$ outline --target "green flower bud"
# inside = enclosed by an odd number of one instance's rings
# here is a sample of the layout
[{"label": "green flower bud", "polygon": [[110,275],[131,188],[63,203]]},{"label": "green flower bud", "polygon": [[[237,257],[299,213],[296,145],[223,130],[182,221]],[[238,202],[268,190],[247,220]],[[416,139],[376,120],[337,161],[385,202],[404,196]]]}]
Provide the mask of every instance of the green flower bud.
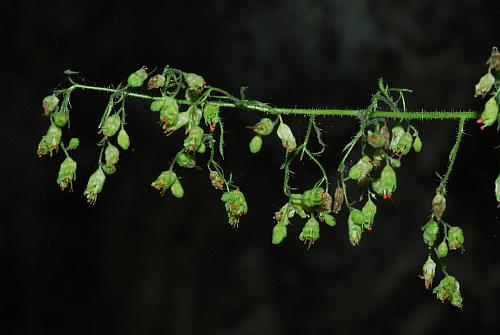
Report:
[{"label": "green flower bud", "polygon": [[314,189],[307,190],[303,193],[302,198],[302,204],[306,207],[312,208],[313,207],[321,205],[323,201],[322,193],[324,193],[324,189],[322,188],[312,188]]},{"label": "green flower bud", "polygon": [[478,124],[485,124],[479,128],[483,129],[488,126],[492,126],[497,120],[498,117],[499,107],[495,97],[492,97],[486,102],[484,110],[481,115],[479,119],[477,121]]},{"label": "green flower bud", "polygon": [[71,138],[67,147],[65,148],[68,150],[76,150],[78,148],[79,144],[79,139],[75,137],[73,138]]},{"label": "green flower bud", "polygon": [[150,90],[160,88],[164,86],[166,81],[166,78],[161,74],[157,74],[149,79],[148,84],[148,90]]},{"label": "green flower bud", "polygon": [[51,152],[50,145],[50,144],[48,141],[46,136],[43,136],[38,145],[37,149],[37,153],[38,157],[41,157]]},{"label": "green flower bud", "polygon": [[61,111],[59,111],[52,114],[52,117],[54,124],[60,127],[62,127],[66,125],[68,121],[68,115],[65,113]]},{"label": "green flower bud", "polygon": [[48,96],[47,96],[43,99],[42,104],[44,111],[44,115],[47,116],[56,109],[57,105],[58,105],[59,101],[58,97],[54,95],[50,95]]},{"label": "green flower bud", "polygon": [[304,244],[308,243],[309,247],[313,244],[319,239],[319,224],[317,220],[312,216],[306,221],[306,222],[299,236],[300,241],[304,241]]},{"label": "green flower bud", "polygon": [[435,293],[437,298],[443,302],[446,300],[450,301],[453,305],[457,307],[462,308],[462,304],[463,300],[461,296],[460,290],[460,286],[457,280],[452,276],[447,275],[446,277],[441,280],[438,286],[434,288],[433,293]]},{"label": "green flower bud", "polygon": [[277,134],[280,139],[281,139],[282,145],[289,152],[290,152],[294,151],[297,145],[296,146],[296,141],[294,136],[289,126],[287,125],[282,121],[281,121],[279,127],[278,125]]},{"label": "green flower bud", "polygon": [[362,230],[361,226],[354,224],[351,220],[349,221],[348,222],[348,228],[349,240],[352,246],[358,246],[362,236]]},{"label": "green flower bud", "polygon": [[434,214],[437,220],[437,221],[441,221],[442,216],[446,208],[446,199],[444,195],[437,193],[439,194],[436,194],[432,201],[432,205]]},{"label": "green flower bud", "polygon": [[380,148],[384,147],[385,143],[385,138],[383,134],[378,131],[374,132],[368,130],[367,139],[368,144],[372,146],[374,148]]},{"label": "green flower bud", "polygon": [[455,227],[451,227],[448,231],[448,236],[447,236],[449,248],[451,250],[455,250],[461,248],[463,248],[464,241],[464,237],[463,232],[461,228],[457,226],[453,226]]},{"label": "green flower bud", "polygon": [[119,160],[119,152],[118,148],[109,142],[108,143],[104,153],[105,155],[106,166],[109,167],[113,166],[117,164]]},{"label": "green flower bud", "polygon": [[438,246],[436,249],[436,253],[438,257],[443,258],[444,258],[447,256],[448,252],[448,247],[446,241],[442,241]]},{"label": "green flower bud", "polygon": [[162,108],[164,104],[164,99],[162,98],[160,99],[156,99],[151,102],[150,106],[150,110],[154,112],[159,112]]},{"label": "green flower bud", "polygon": [[177,103],[175,99],[167,96],[163,98],[163,104],[160,111],[160,120],[162,121],[164,130],[167,131],[169,127],[175,126],[178,120],[179,116],[179,108]]},{"label": "green flower bud", "polygon": [[413,148],[415,152],[419,153],[422,149],[422,143],[421,139],[417,134],[413,143]]},{"label": "green flower bud", "polygon": [[57,183],[64,192],[66,187],[70,186],[70,193],[72,190],[72,182],[76,179],[76,175],[77,163],[69,156],[61,163],[57,179]]},{"label": "green flower bud", "polygon": [[401,164],[401,163],[400,159],[394,158],[390,158],[389,161],[392,167],[396,168],[400,168]]},{"label": "green flower bud", "polygon": [[499,174],[495,182],[495,191],[496,199],[500,207],[500,174]]},{"label": "green flower bud", "polygon": [[251,140],[249,144],[249,148],[251,153],[257,153],[261,150],[262,144],[262,140],[261,136],[257,135],[255,135]]},{"label": "green flower bud", "polygon": [[262,118],[258,123],[251,127],[250,128],[258,135],[262,136],[266,136],[272,133],[274,126],[274,125],[273,121],[268,118]]},{"label": "green flower bud", "polygon": [[420,276],[421,279],[424,279],[425,283],[425,287],[426,289],[430,289],[432,287],[432,283],[435,276],[435,272],[436,264],[432,259],[430,255],[423,266],[423,275]]},{"label": "green flower bud", "polygon": [[180,151],[176,156],[176,161],[179,166],[186,168],[194,168],[196,165],[196,161],[194,157],[190,155],[183,151]]},{"label": "green flower bud", "polygon": [[130,145],[130,141],[129,136],[125,129],[124,128],[120,128],[122,129],[118,132],[117,141],[118,145],[123,149],[126,150],[128,149]]},{"label": "green flower bud", "polygon": [[355,208],[351,208],[350,211],[350,213],[348,219],[348,225],[356,225],[362,227],[365,222],[365,218],[363,212],[360,210]]},{"label": "green flower bud", "polygon": [[62,134],[62,129],[57,126],[53,124],[49,127],[49,128],[45,136],[47,142],[49,146],[50,155],[52,156],[52,152],[53,150],[57,150],[61,140]]},{"label": "green flower bud", "polygon": [[224,190],[224,181],[220,174],[216,171],[210,171],[210,173],[209,178],[213,187],[219,190]]},{"label": "green flower bud", "polygon": [[211,104],[207,104],[203,109],[203,114],[204,120],[206,125],[209,125],[212,132],[215,130],[215,125],[220,121],[219,114],[219,107],[215,105]]},{"label": "green flower bud", "polygon": [[195,127],[190,128],[188,132],[188,136],[185,138],[184,143],[184,148],[188,151],[196,151],[202,143],[203,141],[204,132],[202,128],[198,126],[193,126]]},{"label": "green flower bud", "polygon": [[278,223],[273,227],[272,234],[272,244],[279,244],[283,241],[287,234],[287,229],[285,224]]},{"label": "green flower bud", "polygon": [[115,113],[106,119],[102,128],[102,132],[105,137],[110,137],[116,134],[116,133],[120,128],[121,123],[121,119],[118,113]]},{"label": "green flower bud", "polygon": [[362,209],[362,213],[364,218],[364,221],[363,226],[368,230],[372,230],[372,226],[374,221],[375,215],[377,211],[377,207],[376,206],[371,199],[368,199],[368,200]]},{"label": "green flower bud", "polygon": [[423,239],[424,243],[431,247],[433,246],[437,238],[439,231],[439,227],[438,223],[431,219],[423,228]]},{"label": "green flower bud", "polygon": [[206,152],[206,145],[202,142],[198,148],[197,151],[198,153],[202,154]]},{"label": "green flower bud", "polygon": [[104,173],[108,175],[111,175],[115,173],[116,171],[116,166],[114,165],[106,166],[106,165],[101,167]]},{"label": "green flower bud", "polygon": [[102,190],[106,179],[106,177],[102,169],[99,167],[90,177],[88,181],[86,189],[83,194],[87,197],[87,202],[91,204],[93,204],[96,202],[97,196]]},{"label": "green flower bud", "polygon": [[321,220],[322,221],[327,224],[327,225],[332,227],[336,226],[336,222],[335,217],[329,214],[324,212],[320,212],[319,217]]},{"label": "green flower bud", "polygon": [[372,163],[370,162],[370,158],[367,156],[363,156],[349,171],[349,178],[358,181],[364,178],[372,171],[373,167]]},{"label": "green flower bud", "polygon": [[192,73],[186,73],[185,76],[185,80],[187,84],[189,89],[195,91],[196,93],[200,93],[203,89],[205,84],[205,82],[204,78],[196,74]]},{"label": "green flower bud", "polygon": [[489,71],[488,73],[481,77],[479,81],[475,86],[475,97],[479,96],[483,97],[490,91],[493,86],[495,82],[495,78]]},{"label": "green flower bud", "polygon": [[173,196],[180,199],[181,198],[184,196],[184,190],[181,184],[177,178],[173,184],[172,184],[171,188],[171,192]]},{"label": "green flower bud", "polygon": [[172,186],[177,179],[176,173],[171,170],[166,170],[168,171],[163,171],[151,184],[152,187],[159,191],[162,196],[165,192],[168,189]]},{"label": "green flower bud", "polygon": [[247,213],[248,209],[247,203],[245,198],[242,192],[238,190],[234,190],[232,191],[226,192],[222,195],[221,199],[225,204],[226,211],[228,216],[228,220],[229,224],[233,227],[237,227],[241,216]]},{"label": "green flower bud", "polygon": [[127,80],[128,86],[133,87],[138,87],[142,86],[145,80],[147,79],[148,75],[146,71],[146,67],[142,67],[142,68],[129,75],[128,79]]}]

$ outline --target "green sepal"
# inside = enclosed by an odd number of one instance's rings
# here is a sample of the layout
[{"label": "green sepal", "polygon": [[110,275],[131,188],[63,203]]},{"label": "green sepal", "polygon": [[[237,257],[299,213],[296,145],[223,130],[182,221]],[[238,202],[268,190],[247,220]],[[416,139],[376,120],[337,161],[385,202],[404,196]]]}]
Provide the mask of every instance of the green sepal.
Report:
[{"label": "green sepal", "polygon": [[484,129],[485,127],[492,126],[497,120],[499,113],[499,107],[497,101],[495,97],[490,97],[485,104],[484,110],[481,115],[477,122],[479,123],[483,123],[485,125],[480,128]]},{"label": "green sepal", "polygon": [[232,191],[226,192],[222,195],[221,199],[225,204],[226,211],[228,216],[228,221],[231,226],[237,227],[241,216],[247,213],[248,207],[246,200],[242,192],[238,190],[234,190]]},{"label": "green sepal", "polygon": [[309,246],[319,239],[319,223],[312,215],[306,222],[299,236],[300,241],[302,241],[305,243],[309,243]]},{"label": "green sepal", "polygon": [[434,288],[433,293],[436,294],[437,299],[443,302],[447,300],[454,306],[462,308],[463,304],[462,305],[463,300],[461,296],[460,290],[460,286],[457,280],[452,276],[447,275],[446,277],[441,280],[438,286]]},{"label": "green sepal", "polygon": [[220,121],[219,114],[219,107],[215,105],[211,104],[206,104],[203,109],[203,116],[205,124],[209,126],[216,124]]},{"label": "green sepal", "polygon": [[353,207],[350,208],[350,213],[348,219],[348,223],[349,225],[352,224],[362,227],[363,226],[365,222],[365,218],[363,212],[360,210]]},{"label": "green sepal", "polygon": [[437,238],[439,231],[439,224],[432,219],[430,219],[423,228],[423,239],[424,243],[428,245],[428,247],[430,247],[434,246],[434,244]]},{"label": "green sepal", "polygon": [[360,180],[367,176],[372,170],[373,169],[373,165],[370,161],[369,157],[365,155],[353,166],[351,168],[349,171],[349,178],[355,180],[359,181]]},{"label": "green sepal", "polygon": [[52,114],[52,119],[55,125],[61,127],[65,126],[68,122],[68,116],[65,112],[61,111],[58,111]]},{"label": "green sepal", "polygon": [[365,229],[372,230],[372,228],[376,212],[377,212],[377,208],[374,202],[369,198],[365,204],[362,209],[362,213],[364,218],[364,221],[363,226]]},{"label": "green sepal", "polygon": [[488,72],[480,78],[479,82],[475,85],[475,97],[482,96],[484,97],[491,89],[493,86],[495,82],[495,77],[489,72]]},{"label": "green sepal", "polygon": [[79,143],[80,143],[78,138],[74,137],[72,138],[71,138],[69,142],[67,148],[66,146],[66,150],[75,150],[79,147]]},{"label": "green sepal", "polygon": [[138,87],[142,86],[148,75],[145,67],[142,67],[142,68],[130,74],[127,80],[128,86],[133,87]]},{"label": "green sepal", "polygon": [[202,128],[198,126],[194,126],[188,130],[188,134],[184,141],[184,148],[188,151],[197,151],[197,150],[202,143],[203,141],[204,132]]},{"label": "green sepal", "polygon": [[306,207],[310,208],[321,205],[323,202],[323,198],[322,193],[324,193],[324,189],[322,188],[314,188],[305,191],[302,196],[302,205]]},{"label": "green sepal", "polygon": [[117,141],[118,145],[123,149],[126,150],[128,149],[130,145],[130,141],[129,136],[125,129],[124,128],[120,128],[122,129],[118,132]]},{"label": "green sepal", "polygon": [[105,155],[106,166],[109,167],[113,166],[117,164],[119,160],[119,149],[111,143],[109,141],[108,143],[104,153]]},{"label": "green sepal", "polygon": [[179,151],[177,155],[176,156],[176,163],[180,166],[186,168],[194,168],[196,165],[196,161],[194,157],[183,151]]},{"label": "green sepal", "polygon": [[56,109],[59,103],[59,99],[57,96],[53,95],[45,96],[42,102],[42,106],[44,110],[44,115],[47,116]]},{"label": "green sepal", "polygon": [[274,126],[274,124],[272,120],[268,118],[262,118],[258,123],[251,127],[250,128],[258,135],[263,136],[267,136],[271,134],[273,130]]},{"label": "green sepal", "polygon": [[454,250],[463,248],[464,241],[464,237],[463,232],[461,228],[457,226],[453,226],[455,227],[451,227],[448,231],[447,237],[449,248],[450,250]]},{"label": "green sepal", "polygon": [[336,226],[336,221],[335,217],[330,214],[324,212],[320,212],[319,215],[320,220],[322,221],[329,226],[334,227]]},{"label": "green sepal", "polygon": [[151,183],[151,186],[160,192],[162,196],[166,191],[168,189],[172,186],[177,179],[176,173],[171,170],[167,170],[167,171],[160,172],[162,173],[156,178],[156,180]]},{"label": "green sepal", "polygon": [[102,190],[106,179],[106,176],[100,166],[90,177],[88,181],[87,186],[84,192],[84,194],[87,198],[87,202],[91,204],[93,204],[96,202],[97,196]]}]

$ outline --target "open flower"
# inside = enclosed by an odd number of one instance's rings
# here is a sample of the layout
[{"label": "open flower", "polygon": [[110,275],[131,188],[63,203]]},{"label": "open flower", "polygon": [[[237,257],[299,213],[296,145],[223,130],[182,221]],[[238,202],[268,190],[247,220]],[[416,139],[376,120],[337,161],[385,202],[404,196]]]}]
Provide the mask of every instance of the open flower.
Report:
[{"label": "open flower", "polygon": [[461,296],[459,282],[452,276],[448,275],[441,280],[438,286],[434,288],[433,293],[435,293],[438,300],[444,301],[447,300],[454,306],[462,308],[463,304],[462,305],[463,300]]},{"label": "open flower", "polygon": [[299,236],[300,241],[304,241],[304,244],[308,243],[310,247],[313,243],[314,245],[315,241],[319,239],[319,222],[313,217],[315,216],[311,216],[306,222]]},{"label": "open flower", "polygon": [[77,163],[69,156],[61,163],[57,179],[57,182],[63,191],[70,185],[70,191],[72,191],[72,181],[76,180],[76,175]]},{"label": "open flower", "polygon": [[225,204],[226,211],[228,216],[228,220],[229,224],[233,227],[237,227],[241,216],[247,213],[248,209],[248,206],[245,199],[244,195],[241,191],[237,190],[226,192],[222,195],[221,199]]},{"label": "open flower", "polygon": [[156,180],[151,183],[151,186],[160,192],[162,196],[168,188],[169,189],[174,183],[177,179],[176,173],[171,170],[166,170],[168,171],[163,171],[156,179]]},{"label": "open flower", "polygon": [[97,196],[102,190],[106,179],[106,176],[100,166],[90,177],[88,181],[86,189],[83,194],[87,197],[87,202],[91,204],[95,204]]}]

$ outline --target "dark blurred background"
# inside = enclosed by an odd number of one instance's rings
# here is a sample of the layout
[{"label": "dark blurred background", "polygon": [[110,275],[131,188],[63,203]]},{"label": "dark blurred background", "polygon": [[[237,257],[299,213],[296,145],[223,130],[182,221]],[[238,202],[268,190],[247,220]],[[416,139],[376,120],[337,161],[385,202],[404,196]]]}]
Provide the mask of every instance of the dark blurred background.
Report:
[{"label": "dark blurred background", "polygon": [[[392,86],[414,89],[408,101],[409,109],[481,109],[483,102],[473,98],[474,84],[486,71],[485,62],[493,45],[499,45],[500,9],[496,1],[341,1],[254,1],[163,1],[115,2],[94,1],[6,2],[0,5],[3,19],[1,83],[3,119],[2,198],[0,244],[2,334],[317,334],[348,333],[421,334],[473,332],[498,333],[500,322],[500,273],[499,218],[492,186],[498,172],[498,133],[493,129],[481,132],[473,121],[467,123],[463,144],[450,182],[446,220],[464,228],[467,253],[450,252],[448,270],[460,280],[465,309],[461,310],[437,302],[418,277],[428,252],[421,239],[421,228],[430,214],[432,197],[439,182],[436,172],[444,173],[458,122],[413,122],[423,135],[424,151],[406,156],[398,173],[399,187],[392,201],[380,201],[374,231],[366,234],[356,249],[348,244],[345,209],[337,218],[337,228],[322,227],[320,242],[308,251],[297,238],[302,224],[297,220],[280,246],[271,245],[272,214],[286,201],[281,191],[283,151],[277,138],[266,138],[262,152],[255,156],[247,152],[251,132],[244,127],[255,123],[262,115],[242,110],[224,110],[227,147],[223,165],[246,194],[250,209],[237,229],[230,229],[219,193],[210,186],[207,171],[179,170],[186,193],[182,200],[159,196],[149,185],[159,172],[165,169],[183,141],[182,133],[165,138],[145,102],[130,99],[127,108],[131,150],[122,154],[116,174],[108,178],[95,206],[88,206],[82,194],[89,176],[95,170],[98,155],[96,127],[108,97],[90,92],[73,93],[71,135],[81,138],[81,147],[73,154],[79,165],[74,194],[61,193],[55,181],[62,156],[38,159],[35,148],[48,125],[41,108],[41,99],[59,85],[67,85],[62,72],[67,69],[82,71],[81,80],[88,84],[116,85],[139,67],[162,68],[165,64],[204,76],[208,83],[238,94],[241,86],[248,86],[247,96],[276,106],[366,108],[381,76]],[[321,159],[334,183],[342,149],[357,128],[355,118],[322,118],[317,118],[329,147]],[[292,185],[308,187],[319,177],[313,164],[299,162]],[[303,139],[307,118],[288,117],[298,139]],[[443,277],[438,269],[436,283]]]}]

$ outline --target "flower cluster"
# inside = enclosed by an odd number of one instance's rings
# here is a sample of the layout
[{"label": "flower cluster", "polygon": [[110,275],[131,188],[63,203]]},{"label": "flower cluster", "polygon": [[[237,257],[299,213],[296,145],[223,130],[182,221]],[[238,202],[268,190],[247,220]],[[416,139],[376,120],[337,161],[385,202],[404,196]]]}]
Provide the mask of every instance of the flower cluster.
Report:
[{"label": "flower cluster", "polygon": [[490,96],[486,102],[482,113],[480,117],[477,121],[477,123],[482,125],[481,129],[491,126],[496,122],[498,123],[498,129],[500,129],[500,117],[499,113],[500,95],[500,53],[497,47],[493,47],[490,57],[487,62],[488,66],[488,72],[480,78],[479,82],[475,86],[475,97],[484,97],[489,94]]}]

